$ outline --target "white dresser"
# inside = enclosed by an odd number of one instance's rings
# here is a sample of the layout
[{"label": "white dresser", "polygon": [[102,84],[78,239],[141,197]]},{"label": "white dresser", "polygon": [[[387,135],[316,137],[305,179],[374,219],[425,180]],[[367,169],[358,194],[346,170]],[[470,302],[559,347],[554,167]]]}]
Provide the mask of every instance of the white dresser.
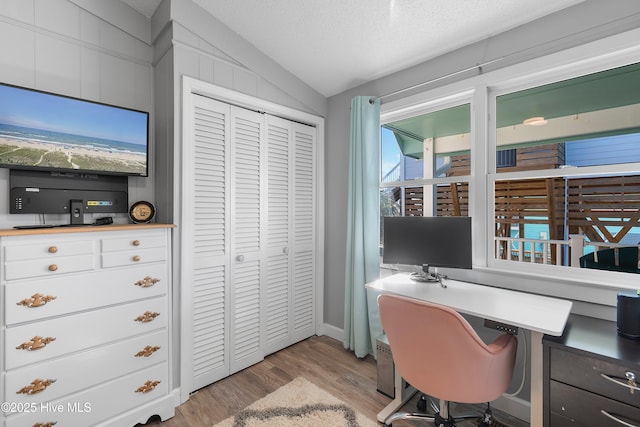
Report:
[{"label": "white dresser", "polygon": [[1,305],[0,358],[2,409],[2,427],[53,426],[132,426],[156,414],[165,419],[174,416],[174,401],[171,395],[171,274],[170,263],[172,225],[149,224],[145,225],[116,225],[97,227],[67,227],[39,230],[0,230]]}]

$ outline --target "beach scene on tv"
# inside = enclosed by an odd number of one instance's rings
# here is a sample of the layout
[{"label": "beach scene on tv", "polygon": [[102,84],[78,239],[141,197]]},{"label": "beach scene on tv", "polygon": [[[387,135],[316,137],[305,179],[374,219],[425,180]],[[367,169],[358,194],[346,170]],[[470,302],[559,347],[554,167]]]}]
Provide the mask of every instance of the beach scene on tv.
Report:
[{"label": "beach scene on tv", "polygon": [[146,113],[10,86],[0,85],[0,164],[6,167],[60,169],[141,175],[147,175],[147,136],[148,126]]}]

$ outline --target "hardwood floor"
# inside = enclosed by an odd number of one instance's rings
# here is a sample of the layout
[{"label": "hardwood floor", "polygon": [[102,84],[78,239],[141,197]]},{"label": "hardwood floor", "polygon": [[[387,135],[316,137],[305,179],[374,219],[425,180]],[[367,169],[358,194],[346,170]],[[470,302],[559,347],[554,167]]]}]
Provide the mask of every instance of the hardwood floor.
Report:
[{"label": "hardwood floor", "polygon": [[[164,422],[152,419],[144,426],[187,427],[209,427],[223,420],[299,376],[303,377],[329,392],[374,421],[378,412],[392,400],[388,397],[376,391],[377,375],[376,361],[370,356],[358,360],[351,351],[344,350],[342,342],[325,336],[315,336],[268,356],[261,362],[231,376],[221,380],[194,393],[187,402],[177,408],[175,416]],[[514,427],[526,427],[527,423],[494,411],[497,419],[506,425]],[[433,426],[431,422],[400,421],[394,423],[394,427],[426,425]],[[417,395],[404,406],[403,411],[415,412]],[[460,427],[476,426],[476,422],[467,421],[456,424]],[[452,407],[452,414],[459,413]],[[484,410],[480,407],[478,413]]]}]

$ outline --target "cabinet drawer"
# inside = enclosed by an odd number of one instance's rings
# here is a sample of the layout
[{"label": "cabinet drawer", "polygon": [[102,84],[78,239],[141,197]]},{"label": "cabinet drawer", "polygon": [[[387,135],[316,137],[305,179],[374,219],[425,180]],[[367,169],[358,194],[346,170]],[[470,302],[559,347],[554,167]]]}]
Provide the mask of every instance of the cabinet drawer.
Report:
[{"label": "cabinet drawer", "polygon": [[[125,338],[147,333],[166,328],[169,316],[167,297],[165,296],[73,315],[54,318],[45,321],[23,324],[5,329],[5,369],[10,369],[42,361],[74,352],[98,346]],[[49,344],[35,351],[21,348],[26,343],[32,341],[35,337],[54,338]]]},{"label": "cabinet drawer", "polygon": [[[637,366],[626,366],[622,363],[613,363],[582,355],[557,349],[551,347],[550,358],[550,378],[589,391],[635,406],[640,407],[640,390],[631,395],[630,389],[621,384],[627,383],[625,373],[629,372],[634,374],[640,385],[640,371],[637,370]],[[609,379],[617,380],[617,383]]]},{"label": "cabinet drawer", "polygon": [[167,245],[166,239],[163,233],[152,234],[150,233],[140,233],[140,235],[115,238],[103,239],[101,242],[102,252],[113,252],[124,251],[134,249],[146,249],[151,248],[166,247]]},{"label": "cabinet drawer", "polygon": [[[10,282],[5,285],[5,291],[4,295],[6,324],[10,325],[65,314],[131,301],[162,295],[168,293],[167,284],[168,280],[166,265],[142,265],[126,269],[93,271],[85,274],[68,275],[27,281]],[[38,295],[42,295],[48,302],[34,303]],[[19,303],[25,300],[31,300],[24,303]]]},{"label": "cabinet drawer", "polygon": [[[640,425],[640,409],[612,399],[552,380],[550,384],[550,397],[551,427],[583,426],[616,427],[623,425]],[[624,424],[609,417],[603,411],[618,419],[629,424]]]},{"label": "cabinet drawer", "polygon": [[127,266],[154,262],[165,261],[167,258],[167,251],[164,247],[162,248],[139,249],[130,251],[110,252],[102,254],[102,267],[106,268],[122,266]]},{"label": "cabinet drawer", "polygon": [[15,261],[35,259],[54,259],[58,257],[64,257],[76,255],[92,254],[94,251],[94,242],[90,240],[85,240],[69,241],[65,239],[57,238],[59,239],[49,239],[32,243],[25,244],[13,243],[5,247],[5,260],[10,262]]},{"label": "cabinet drawer", "polygon": [[54,276],[62,274],[92,270],[94,267],[94,254],[79,255],[51,258],[52,259],[39,258],[35,259],[9,262],[5,262],[4,266],[5,274],[5,279],[8,281],[29,278],[44,276]]},{"label": "cabinet drawer", "polygon": [[[5,377],[5,396],[11,396],[11,400],[15,402],[41,402],[50,401],[89,387],[94,386],[167,360],[167,333],[166,329],[157,332],[78,353],[69,356],[8,371]],[[39,379],[49,379],[53,382],[40,392],[33,394],[26,393],[26,391],[32,391],[36,387],[31,383]],[[24,389],[25,393],[18,392]]]},{"label": "cabinet drawer", "polygon": [[[51,422],[59,426],[89,426],[105,421],[116,415],[141,406],[167,395],[169,388],[167,363],[162,363],[154,366],[60,399],[34,406],[37,411],[12,415],[7,418],[6,427],[19,427],[32,426],[37,423]],[[144,387],[148,381],[156,387]]]}]

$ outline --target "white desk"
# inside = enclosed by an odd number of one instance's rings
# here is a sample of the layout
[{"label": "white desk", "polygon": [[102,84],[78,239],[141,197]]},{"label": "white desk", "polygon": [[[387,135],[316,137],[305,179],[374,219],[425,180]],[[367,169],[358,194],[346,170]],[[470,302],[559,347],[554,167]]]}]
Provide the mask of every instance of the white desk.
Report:
[{"label": "white desk", "polygon": [[[561,336],[572,306],[570,301],[453,280],[445,279],[446,289],[438,283],[416,282],[410,279],[408,274],[397,274],[368,284],[366,288],[382,293],[388,293],[431,302],[451,307],[458,312],[515,326],[531,331],[531,387],[530,426],[535,427],[542,427],[543,421],[543,377],[542,338],[544,334]],[[401,380],[397,374],[395,399],[382,411],[378,414],[378,420],[382,422],[405,403],[406,396],[399,392]]]}]

